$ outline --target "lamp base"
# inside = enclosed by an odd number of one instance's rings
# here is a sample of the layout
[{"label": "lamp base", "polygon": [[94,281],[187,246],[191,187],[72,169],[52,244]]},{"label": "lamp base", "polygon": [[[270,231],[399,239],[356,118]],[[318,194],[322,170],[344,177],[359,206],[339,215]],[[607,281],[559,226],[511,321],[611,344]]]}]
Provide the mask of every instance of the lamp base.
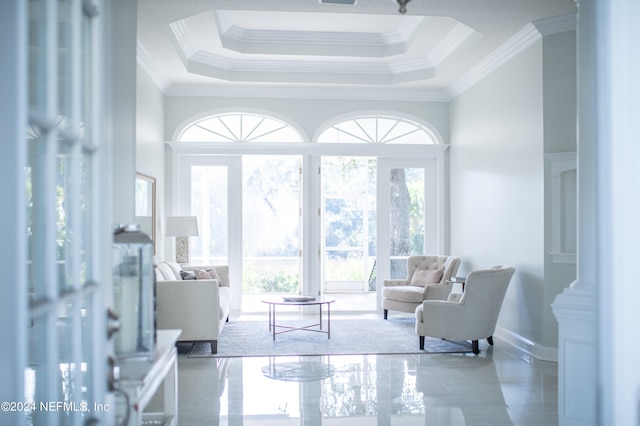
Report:
[{"label": "lamp base", "polygon": [[189,265],[190,260],[189,237],[176,237],[176,262],[181,265]]}]

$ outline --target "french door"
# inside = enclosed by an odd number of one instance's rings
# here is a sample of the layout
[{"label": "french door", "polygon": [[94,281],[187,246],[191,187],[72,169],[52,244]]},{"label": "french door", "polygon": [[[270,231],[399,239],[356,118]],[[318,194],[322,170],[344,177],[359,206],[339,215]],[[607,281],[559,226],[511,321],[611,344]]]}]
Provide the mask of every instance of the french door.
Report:
[{"label": "french door", "polygon": [[243,284],[233,286],[233,309],[248,312],[261,312],[265,310],[260,301],[260,295],[266,292],[276,293],[331,294],[344,299],[344,303],[337,303],[335,310],[358,311],[375,311],[380,305],[383,279],[405,277],[406,258],[412,254],[443,253],[444,215],[442,156],[414,158],[373,156],[275,155],[181,155],[177,148],[180,182],[174,193],[177,204],[173,214],[198,216],[201,233],[192,243],[192,263],[228,263],[232,282]]},{"label": "french door", "polygon": [[334,305],[340,310],[375,310],[376,236],[376,159],[367,157],[323,157],[321,161],[321,243],[322,293],[344,294],[340,303]]},{"label": "french door", "polygon": [[105,55],[102,43],[102,32],[105,21],[102,2],[45,0],[33,1],[5,0],[2,4],[0,32],[3,43],[3,63],[0,67],[0,91],[3,97],[2,120],[3,157],[0,161],[5,206],[0,214],[5,227],[1,252],[3,260],[12,266],[4,278],[0,336],[5,345],[2,358],[2,424],[54,425],[114,424],[115,408],[107,387],[107,357],[109,353],[105,320],[105,295],[109,289],[111,271],[109,266],[112,235],[107,214],[110,204],[104,193],[108,155],[104,136],[104,97],[105,74],[99,70]]},{"label": "french door", "polygon": [[381,299],[381,288],[383,279],[401,279],[407,276],[406,261],[410,255],[443,253],[444,218],[444,206],[442,190],[443,170],[436,158],[380,158],[378,162],[377,175],[377,209],[378,213],[377,228],[377,263],[378,303]]},{"label": "french door", "polygon": [[263,311],[265,305],[259,300],[266,294],[301,294],[302,250],[302,211],[301,206],[302,184],[302,165],[300,156],[268,155],[270,156],[244,156],[242,162],[243,187],[242,191],[243,205],[243,230],[242,234],[243,248],[243,311]]},{"label": "french door", "polygon": [[176,194],[179,208],[174,214],[185,215],[194,215],[198,218],[199,236],[191,244],[191,263],[195,265],[230,265],[231,282],[243,284],[233,286],[233,308],[245,311],[260,311],[264,306],[259,299],[266,293],[288,294],[301,292],[302,252],[301,168],[301,156],[183,156],[180,162],[180,189]]},{"label": "french door", "polygon": [[[238,236],[242,235],[242,165],[240,156],[195,156],[188,155],[178,157],[179,184],[174,187],[173,196],[176,206],[172,215],[197,216],[199,237],[190,237],[190,263],[194,265],[229,265],[230,281],[234,283],[242,283],[242,247],[241,240]],[[238,310],[242,300],[242,286],[232,285],[232,309]]]},{"label": "french door", "polygon": [[407,276],[406,261],[409,255],[438,253],[441,248],[439,241],[442,236],[442,203],[439,198],[442,193],[438,190],[442,177],[438,172],[437,159],[412,158],[323,157],[321,164],[321,236],[322,292],[334,295],[343,300],[335,305],[335,310],[364,311],[376,310],[379,303],[383,279],[400,279]]}]

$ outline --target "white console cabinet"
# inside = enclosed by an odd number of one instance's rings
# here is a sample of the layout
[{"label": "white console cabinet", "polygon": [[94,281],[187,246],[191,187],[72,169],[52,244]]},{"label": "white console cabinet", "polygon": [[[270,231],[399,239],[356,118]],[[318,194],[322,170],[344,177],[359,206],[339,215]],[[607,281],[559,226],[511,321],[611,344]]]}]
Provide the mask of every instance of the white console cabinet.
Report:
[{"label": "white console cabinet", "polygon": [[[120,379],[119,383],[120,389],[129,394],[129,418],[126,426],[151,425],[177,425],[177,355],[176,342],[182,330],[157,330],[157,343],[153,362],[133,359],[120,361]],[[145,412],[146,406],[162,385],[164,406],[163,412],[157,413]],[[118,406],[117,415],[120,422],[125,418],[127,408],[122,397],[118,399],[122,401]]]}]

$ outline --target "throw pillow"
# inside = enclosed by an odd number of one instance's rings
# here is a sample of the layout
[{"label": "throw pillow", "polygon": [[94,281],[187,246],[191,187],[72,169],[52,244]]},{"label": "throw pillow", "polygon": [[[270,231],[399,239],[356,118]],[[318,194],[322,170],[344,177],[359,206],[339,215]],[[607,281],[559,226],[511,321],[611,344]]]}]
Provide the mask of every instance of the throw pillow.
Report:
[{"label": "throw pillow", "polygon": [[214,279],[218,280],[219,283],[223,283],[222,282],[214,266],[205,270],[207,272],[210,274],[212,279]]},{"label": "throw pillow", "polygon": [[194,272],[188,271],[184,271],[184,270],[180,272],[180,273],[183,280],[196,280],[196,275]]},{"label": "throw pillow", "polygon": [[205,270],[195,270],[194,272],[196,279],[213,279],[212,275],[207,271]]},{"label": "throw pillow", "polygon": [[439,283],[442,278],[443,274],[443,269],[429,270],[419,269],[414,272],[410,285],[423,287],[429,284]]}]

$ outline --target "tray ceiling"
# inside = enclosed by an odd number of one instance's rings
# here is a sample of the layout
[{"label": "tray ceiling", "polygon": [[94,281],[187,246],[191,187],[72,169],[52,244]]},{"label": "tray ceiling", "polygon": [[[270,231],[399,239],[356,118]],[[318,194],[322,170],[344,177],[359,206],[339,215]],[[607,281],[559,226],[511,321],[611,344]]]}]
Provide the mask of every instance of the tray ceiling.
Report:
[{"label": "tray ceiling", "polygon": [[253,93],[308,93],[353,95],[399,97],[421,96],[446,98],[463,77],[502,47],[522,35],[533,22],[562,22],[561,26],[575,19],[575,6],[570,0],[535,0],[436,1],[418,0],[409,2],[407,14],[400,14],[394,0],[360,0],[354,4],[323,4],[316,0],[246,0],[242,1],[164,0],[138,0],[138,61],[159,87],[168,95],[237,95]]}]

